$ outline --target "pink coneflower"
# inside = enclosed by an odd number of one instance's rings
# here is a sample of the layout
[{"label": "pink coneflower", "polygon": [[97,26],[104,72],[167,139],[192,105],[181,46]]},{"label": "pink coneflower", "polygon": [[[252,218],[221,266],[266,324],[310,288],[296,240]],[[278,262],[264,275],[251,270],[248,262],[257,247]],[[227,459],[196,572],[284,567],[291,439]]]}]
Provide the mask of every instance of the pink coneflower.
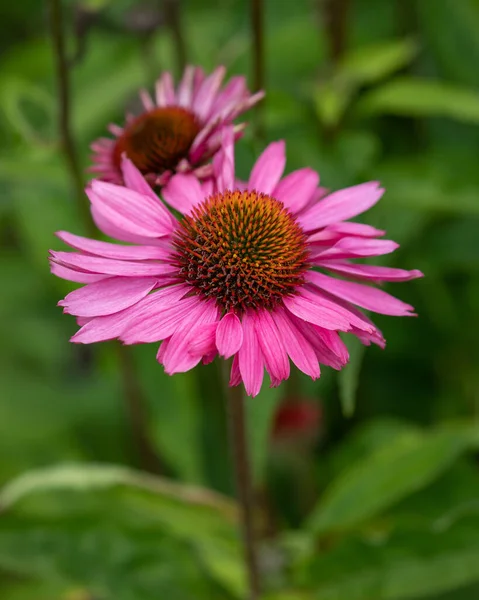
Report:
[{"label": "pink coneflower", "polygon": [[[234,77],[221,89],[226,69],[220,66],[206,78],[201,68],[188,66],[176,90],[170,72],[163,73],[156,85],[155,100],[144,90],[140,93],[144,111],[138,116],[128,116],[124,127],[110,125],[109,129],[116,139],[102,138],[92,144],[94,166],[89,169],[97,174],[101,180],[123,184],[121,165],[123,152],[129,158],[152,185],[164,185],[174,172],[193,172],[199,177],[206,177],[212,174],[212,165],[207,163],[220,147],[220,132],[223,126],[230,124],[242,113],[246,111],[265,95],[261,92],[251,95],[246,86],[245,78],[240,76]],[[240,135],[245,124],[235,126],[236,138]]]},{"label": "pink coneflower", "polygon": [[[233,387],[243,381],[248,395],[258,395],[266,368],[274,387],[290,375],[290,360],[313,380],[320,376],[320,363],[339,369],[348,362],[348,352],[338,332],[353,332],[363,343],[384,345],[383,337],[373,323],[356,306],[387,315],[405,316],[412,314],[413,307],[366,283],[407,280],[422,276],[420,272],[353,263],[351,259],[387,254],[398,247],[393,241],[376,239],[384,233],[367,225],[347,221],[374,205],[384,193],[377,182],[365,183],[324,196],[317,173],[305,167],[282,178],[285,162],[285,142],[271,143],[255,163],[247,184],[239,189],[235,181],[232,128],[228,128],[214,162],[215,180],[201,184],[193,175],[176,174],[163,190],[163,199],[184,216],[179,222],[153,192],[131,160],[123,159],[123,175],[127,188],[95,180],[87,191],[96,223],[105,234],[136,245],[129,246],[100,242],[59,231],[58,237],[79,252],[52,252],[52,271],[60,277],[87,285],[73,292],[60,302],[65,312],[77,316],[81,328],[71,339],[77,343],[89,343],[118,338],[128,345],[162,341],[157,357],[168,374],[187,371],[202,361],[208,363],[217,355],[233,358],[230,383]],[[352,282],[327,275],[325,271],[359,280]]]}]

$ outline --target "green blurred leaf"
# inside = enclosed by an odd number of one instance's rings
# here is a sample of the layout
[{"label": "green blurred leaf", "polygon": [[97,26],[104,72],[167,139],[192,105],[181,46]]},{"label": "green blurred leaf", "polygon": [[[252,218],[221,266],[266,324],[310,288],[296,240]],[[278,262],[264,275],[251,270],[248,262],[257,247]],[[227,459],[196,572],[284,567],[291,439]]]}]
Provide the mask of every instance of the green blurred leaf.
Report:
[{"label": "green blurred leaf", "polygon": [[437,598],[439,594],[479,580],[479,543],[476,533],[479,523],[477,519],[467,520],[440,534],[427,531],[399,531],[389,539],[346,539],[330,552],[312,557],[303,567],[300,581],[305,588],[314,589],[313,599],[322,600],[402,600],[425,597]]},{"label": "green blurred leaf", "polygon": [[417,53],[419,47],[414,39],[402,39],[361,46],[346,53],[339,64],[336,77],[356,85],[371,84],[376,82],[406,66],[413,60]]},{"label": "green blurred leaf", "polygon": [[119,467],[94,465],[84,466],[72,465],[39,470],[22,476],[4,488],[0,495],[0,565],[12,572],[83,586],[91,592],[110,599],[158,598],[165,594],[169,597],[188,600],[192,597],[223,599],[241,593],[244,585],[241,559],[236,537],[235,505],[227,499],[205,489],[184,486]]},{"label": "green blurred leaf", "polygon": [[394,80],[366,93],[358,103],[357,110],[361,116],[374,116],[382,114],[389,114],[410,117],[447,117],[468,123],[479,124],[479,94],[471,89],[444,82],[408,77],[402,77]]},{"label": "green blurred leaf", "polygon": [[390,445],[375,452],[361,462],[354,464],[342,473],[330,486],[308,520],[308,527],[316,533],[324,534],[329,531],[341,530],[353,527],[376,515],[414,491],[418,490],[432,482],[454,462],[460,454],[471,448],[476,448],[479,443],[479,433],[474,426],[467,425],[461,426],[457,425],[422,434],[409,432],[393,439]]},{"label": "green blurred leaf", "polygon": [[346,343],[349,351],[350,359],[346,367],[343,368],[338,375],[339,394],[343,413],[345,417],[351,417],[354,413],[356,402],[356,394],[359,383],[359,379],[365,347],[355,336],[347,336]]}]

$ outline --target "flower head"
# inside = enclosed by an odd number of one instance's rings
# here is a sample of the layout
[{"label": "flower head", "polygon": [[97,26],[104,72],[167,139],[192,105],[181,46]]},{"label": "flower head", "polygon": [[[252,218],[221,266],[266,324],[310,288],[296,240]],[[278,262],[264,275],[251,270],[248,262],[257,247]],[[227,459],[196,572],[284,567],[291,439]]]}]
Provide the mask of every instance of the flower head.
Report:
[{"label": "flower head", "polygon": [[[169,374],[190,370],[201,361],[210,362],[217,354],[225,358],[233,357],[230,386],[244,382],[248,395],[258,395],[266,368],[273,386],[290,377],[290,361],[313,379],[320,377],[320,363],[339,369],[348,362],[348,352],[338,332],[353,332],[363,343],[384,346],[383,334],[357,307],[388,315],[409,316],[413,308],[368,283],[407,280],[422,276],[420,272],[354,263],[352,259],[391,253],[398,245],[391,241],[379,239],[385,232],[348,220],[374,205],[384,193],[377,182],[366,183],[328,194],[318,186],[319,176],[312,169],[301,169],[282,178],[285,162],[284,142],[271,143],[255,163],[247,185],[235,181],[232,128],[225,128],[221,150],[213,161],[214,179],[201,183],[191,174],[176,174],[162,190],[163,202],[153,192],[131,160],[123,158],[122,165],[125,187],[95,180],[87,191],[96,223],[104,233],[134,246],[95,241],[59,231],[58,237],[79,252],[52,252],[52,270],[57,276],[87,285],[73,292],[60,302],[65,312],[76,315],[81,328],[71,341],[89,343],[117,338],[128,344],[162,342],[157,357]],[[166,208],[164,201],[184,216],[180,221]],[[353,282],[331,276],[325,272],[357,280]]]},{"label": "flower head", "polygon": [[[115,183],[123,183],[121,163],[124,152],[152,185],[164,185],[174,172],[193,172],[199,177],[211,176],[212,166],[207,162],[219,149],[221,128],[232,123],[236,117],[251,107],[263,97],[263,91],[252,95],[247,90],[244,77],[234,77],[221,89],[225,71],[224,67],[219,67],[206,78],[201,68],[188,66],[176,90],[170,72],[165,72],[157,82],[155,100],[144,90],[140,93],[144,111],[138,116],[128,116],[124,127],[110,124],[110,131],[116,139],[102,138],[92,144],[94,166],[89,169],[98,174],[100,179]],[[244,126],[239,124],[235,129],[235,136],[239,136]]]}]

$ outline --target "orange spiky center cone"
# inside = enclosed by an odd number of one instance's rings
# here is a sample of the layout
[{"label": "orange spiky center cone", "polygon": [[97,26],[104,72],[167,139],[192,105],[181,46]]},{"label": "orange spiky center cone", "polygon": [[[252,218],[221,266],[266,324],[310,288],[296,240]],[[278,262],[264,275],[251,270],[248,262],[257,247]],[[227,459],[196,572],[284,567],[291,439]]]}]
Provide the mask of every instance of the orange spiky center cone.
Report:
[{"label": "orange spiky center cone", "polygon": [[286,296],[294,294],[296,288],[304,283],[304,274],[307,268],[307,257],[306,236],[291,214],[282,203],[268,195],[252,191],[235,190],[215,194],[193,209],[190,215],[184,218],[175,234],[174,243],[176,251],[174,260],[182,277],[204,298],[214,298],[218,306],[227,311],[243,312],[249,308],[254,309],[263,308],[271,310]]}]

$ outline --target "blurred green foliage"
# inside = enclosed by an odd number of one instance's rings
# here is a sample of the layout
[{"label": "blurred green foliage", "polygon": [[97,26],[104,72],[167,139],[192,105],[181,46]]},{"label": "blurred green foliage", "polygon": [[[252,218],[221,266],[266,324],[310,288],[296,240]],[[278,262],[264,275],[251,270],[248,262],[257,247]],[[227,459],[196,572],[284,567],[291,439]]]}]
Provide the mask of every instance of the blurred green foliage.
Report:
[{"label": "blurred green foliage", "polygon": [[[352,363],[339,375],[326,368],[315,383],[298,374],[277,390],[265,389],[247,408],[255,478],[261,499],[262,556],[266,582],[265,600],[329,600],[476,599],[479,593],[479,478],[477,469],[479,398],[479,172],[476,165],[479,146],[479,1],[469,0],[351,0],[345,14],[346,30],[343,57],[330,61],[331,32],[327,30],[323,2],[270,0],[265,3],[266,63],[265,140],[287,139],[288,169],[310,166],[320,171],[323,185],[333,189],[369,179],[380,179],[388,193],[365,218],[401,244],[401,250],[383,260],[387,265],[423,269],[426,278],[389,289],[416,307],[419,319],[375,318],[388,340],[387,350],[352,348]],[[61,245],[52,233],[60,229],[86,233],[58,144],[56,92],[44,3],[30,0],[3,5],[0,42],[0,205],[2,294],[0,300],[0,484],[0,600],[169,600],[241,598],[245,586],[233,501],[225,498],[232,490],[219,370],[216,363],[169,379],[156,363],[153,346],[130,349],[146,405],[146,431],[169,479],[144,474],[123,392],[124,380],[113,343],[85,349],[67,343],[76,325],[54,305],[73,286],[49,275],[47,249]],[[147,40],[130,26],[135,12],[145,5],[131,0],[79,2],[95,17],[84,41],[86,50],[72,70],[73,131],[83,167],[88,165],[88,144],[106,131],[107,122],[122,120],[124,112],[138,107],[137,87],[152,87],[151,72],[176,68],[175,51],[168,30],[162,26]],[[242,0],[183,0],[181,10],[189,61],[209,69],[223,62],[231,73],[251,73],[249,8]],[[277,406],[285,397],[319,403],[323,409],[320,430],[312,441],[297,440],[284,446],[271,441],[270,427]],[[263,145],[249,131],[236,151],[240,175],[245,176]],[[64,2],[69,51],[76,49],[74,1]]]}]

